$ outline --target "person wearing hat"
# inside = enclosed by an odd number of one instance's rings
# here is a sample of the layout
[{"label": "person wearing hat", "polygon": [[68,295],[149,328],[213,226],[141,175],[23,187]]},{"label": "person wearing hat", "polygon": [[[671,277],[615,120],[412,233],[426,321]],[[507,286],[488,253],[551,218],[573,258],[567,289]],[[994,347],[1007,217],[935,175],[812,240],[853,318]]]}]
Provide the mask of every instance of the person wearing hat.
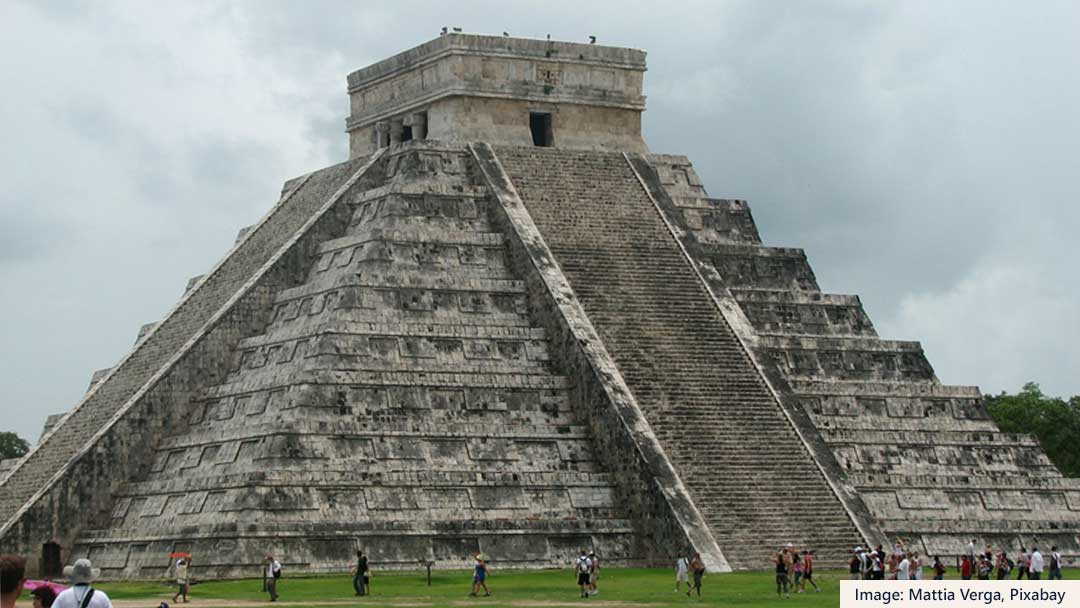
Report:
[{"label": "person wearing hat", "polygon": [[188,598],[190,578],[189,559],[181,557],[177,562],[175,571],[178,590],[173,599],[174,604],[182,595],[184,604],[189,602]]},{"label": "person wearing hat", "polygon": [[65,566],[63,575],[70,580],[72,587],[61,592],[56,598],[53,604],[53,608],[112,608],[111,601],[105,593],[92,587],[91,582],[100,575],[100,570],[92,567],[91,561],[84,558],[76,561],[73,566]]}]

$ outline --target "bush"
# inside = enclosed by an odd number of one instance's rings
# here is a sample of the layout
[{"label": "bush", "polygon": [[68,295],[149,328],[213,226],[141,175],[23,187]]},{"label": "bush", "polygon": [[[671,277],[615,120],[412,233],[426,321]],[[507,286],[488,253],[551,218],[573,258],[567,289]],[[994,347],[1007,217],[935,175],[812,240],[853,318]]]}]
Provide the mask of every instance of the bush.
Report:
[{"label": "bush", "polygon": [[1050,397],[1043,394],[1038,384],[1029,381],[1016,395],[1004,393],[987,398],[987,410],[1003,432],[1028,433],[1037,437],[1048,456],[1064,475],[1070,477],[1080,477],[1080,421],[1080,396],[1074,396],[1067,401],[1061,398]]}]

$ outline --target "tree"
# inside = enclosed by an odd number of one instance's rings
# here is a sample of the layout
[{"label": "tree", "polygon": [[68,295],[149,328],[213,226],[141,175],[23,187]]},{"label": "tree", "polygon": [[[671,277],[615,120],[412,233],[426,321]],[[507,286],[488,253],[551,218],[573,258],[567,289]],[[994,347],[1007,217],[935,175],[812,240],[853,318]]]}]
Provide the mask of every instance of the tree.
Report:
[{"label": "tree", "polygon": [[1043,394],[1038,384],[1029,381],[1018,394],[1011,395],[1004,392],[987,398],[987,410],[1003,432],[1032,434],[1037,437],[1050,460],[1068,477],[1080,477],[1080,429],[1080,395],[1072,397],[1068,401]]},{"label": "tree", "polygon": [[0,432],[0,459],[18,458],[24,455],[29,451],[30,447],[29,443],[13,432]]}]

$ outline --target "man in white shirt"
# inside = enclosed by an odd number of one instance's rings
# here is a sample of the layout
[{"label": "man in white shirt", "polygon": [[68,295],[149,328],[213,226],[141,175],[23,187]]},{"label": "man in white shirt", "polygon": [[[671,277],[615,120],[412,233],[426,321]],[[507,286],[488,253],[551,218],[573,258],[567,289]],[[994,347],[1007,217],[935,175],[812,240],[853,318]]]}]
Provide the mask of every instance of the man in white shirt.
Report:
[{"label": "man in white shirt", "polygon": [[898,570],[897,580],[910,580],[910,566],[909,555],[905,554],[901,562],[899,563]]},{"label": "man in white shirt", "polygon": [[975,539],[972,539],[967,546],[967,554],[974,564],[975,552]]},{"label": "man in white shirt", "polygon": [[100,569],[93,568],[89,559],[78,559],[73,566],[64,567],[64,576],[70,580],[73,586],[61,592],[53,602],[53,608],[112,608],[111,601],[105,593],[91,586],[92,581],[100,575]]},{"label": "man in white shirt", "polygon": [[859,554],[861,579],[870,580],[872,575],[871,574],[873,563],[871,552],[869,550],[865,550]]},{"label": "man in white shirt", "polygon": [[270,596],[270,601],[273,602],[277,600],[279,596],[276,590],[277,581],[281,574],[281,565],[271,554],[266,557],[267,564],[266,569],[266,589]]},{"label": "man in white shirt", "polygon": [[1044,558],[1038,550],[1037,547],[1033,547],[1030,559],[1029,580],[1038,580],[1041,578],[1041,574],[1044,568]]},{"label": "man in white shirt", "polygon": [[689,561],[684,555],[678,558],[676,565],[676,580],[675,591],[677,594],[680,590],[680,583],[686,583],[688,592],[692,588],[688,579]]}]

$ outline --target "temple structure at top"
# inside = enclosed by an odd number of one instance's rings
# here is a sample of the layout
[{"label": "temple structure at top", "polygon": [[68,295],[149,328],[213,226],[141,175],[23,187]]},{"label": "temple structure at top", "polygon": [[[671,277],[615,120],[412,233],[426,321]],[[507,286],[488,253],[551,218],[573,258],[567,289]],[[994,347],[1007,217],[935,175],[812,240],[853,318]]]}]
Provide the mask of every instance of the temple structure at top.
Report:
[{"label": "temple structure at top", "polygon": [[589,150],[647,151],[641,136],[641,114],[646,107],[642,89],[646,52],[634,49],[556,41],[450,33],[348,75],[351,114],[347,121],[351,157],[365,156],[377,149],[415,139],[464,142],[481,141],[496,145],[525,146],[532,145]]}]

